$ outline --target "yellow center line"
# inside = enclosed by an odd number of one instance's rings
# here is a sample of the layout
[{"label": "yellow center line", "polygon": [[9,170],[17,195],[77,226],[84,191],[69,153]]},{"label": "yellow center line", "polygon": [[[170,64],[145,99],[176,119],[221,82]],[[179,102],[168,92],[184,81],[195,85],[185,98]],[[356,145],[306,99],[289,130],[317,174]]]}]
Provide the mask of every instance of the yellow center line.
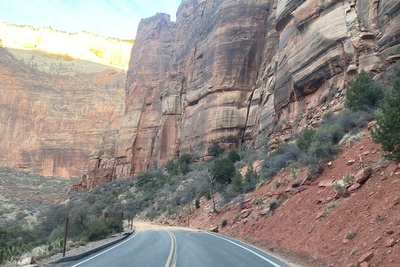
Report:
[{"label": "yellow center line", "polygon": [[168,259],[166,264],[165,267],[169,267],[171,263],[171,259],[172,261],[172,267],[176,267],[177,257],[177,244],[175,235],[171,232],[167,230],[165,231],[170,235],[171,239],[171,247]]},{"label": "yellow center line", "polygon": [[166,230],[166,232],[170,235],[171,239],[171,247],[168,259],[165,265],[165,267],[169,267],[170,265],[170,264],[172,257],[174,249],[174,239],[172,235],[169,231]]}]

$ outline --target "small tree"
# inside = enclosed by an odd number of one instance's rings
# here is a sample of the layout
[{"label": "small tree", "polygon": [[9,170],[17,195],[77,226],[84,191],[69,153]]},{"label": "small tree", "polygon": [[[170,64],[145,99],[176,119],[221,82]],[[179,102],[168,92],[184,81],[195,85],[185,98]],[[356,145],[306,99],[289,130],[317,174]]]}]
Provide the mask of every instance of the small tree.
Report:
[{"label": "small tree", "polygon": [[350,86],[347,90],[346,95],[346,101],[345,106],[349,108],[349,109],[353,111],[364,110],[375,107],[378,103],[378,102],[383,96],[383,92],[382,88],[373,81],[363,69],[362,69],[360,73],[357,77],[356,80],[351,82]]},{"label": "small tree", "polygon": [[238,161],[240,161],[240,156],[235,149],[234,149],[230,151],[228,155],[228,158],[232,161],[230,162],[234,163]]},{"label": "small tree", "polygon": [[380,108],[380,112],[376,118],[377,122],[371,131],[371,135],[375,143],[381,143],[383,150],[388,152],[391,154],[385,155],[390,159],[400,159],[400,78],[399,77],[392,79],[393,88],[391,92],[386,92],[384,104],[381,104]]},{"label": "small tree", "polygon": [[185,175],[186,174],[189,172],[189,165],[185,162],[183,162],[180,167],[180,172]]},{"label": "small tree", "polygon": [[227,158],[221,158],[215,160],[212,170],[212,174],[216,181],[220,183],[220,184],[224,184],[228,181],[230,183],[235,173],[235,168],[233,163]]},{"label": "small tree", "polygon": [[212,147],[211,145],[208,149],[208,153],[213,156],[217,157],[222,154],[223,154],[224,150],[224,149],[219,146],[215,141],[212,141]]},{"label": "small tree", "polygon": [[210,197],[212,201],[212,207],[214,212],[217,213],[215,200],[214,197],[214,188],[216,180],[208,169],[207,169],[203,171],[202,171],[198,174],[202,179],[206,180],[207,183],[209,188]]},{"label": "small tree", "polygon": [[199,195],[196,195],[195,200],[195,205],[196,209],[199,209],[200,207],[200,200]]},{"label": "small tree", "polygon": [[175,175],[179,172],[178,171],[177,167],[173,161],[169,160],[168,160],[165,166],[165,167],[167,171],[170,175]]},{"label": "small tree", "polygon": [[178,159],[179,166],[180,165],[182,165],[184,163],[188,164],[190,163],[192,159],[192,155],[185,153],[186,154],[182,154]]},{"label": "small tree", "polygon": [[234,190],[236,192],[241,192],[243,188],[243,179],[241,173],[238,171],[236,171],[236,173],[232,180],[233,191]]}]

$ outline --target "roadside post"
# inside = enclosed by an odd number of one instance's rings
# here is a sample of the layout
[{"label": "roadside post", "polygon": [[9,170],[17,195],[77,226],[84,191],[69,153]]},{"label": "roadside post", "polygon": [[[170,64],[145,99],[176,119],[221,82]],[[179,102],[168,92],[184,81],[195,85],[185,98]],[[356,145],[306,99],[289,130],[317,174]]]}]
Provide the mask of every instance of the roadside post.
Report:
[{"label": "roadside post", "polygon": [[69,217],[66,217],[65,224],[65,235],[64,240],[63,253],[63,257],[65,257],[66,247],[67,239],[69,224]]}]

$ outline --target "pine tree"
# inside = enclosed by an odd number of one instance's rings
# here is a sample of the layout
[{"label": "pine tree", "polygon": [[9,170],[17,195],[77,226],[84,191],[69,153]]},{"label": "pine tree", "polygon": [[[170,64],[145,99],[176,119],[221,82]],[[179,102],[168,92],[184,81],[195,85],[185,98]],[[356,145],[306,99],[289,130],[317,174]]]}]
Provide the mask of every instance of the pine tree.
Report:
[{"label": "pine tree", "polygon": [[228,157],[231,161],[233,163],[234,163],[240,160],[240,156],[234,148],[233,150],[232,150],[229,152]]},{"label": "pine tree", "polygon": [[363,69],[362,69],[359,75],[357,76],[356,80],[351,82],[350,86],[347,90],[346,95],[346,101],[345,106],[351,110],[354,111],[362,110],[366,110],[370,108],[375,108],[378,102],[383,96],[383,92],[382,88],[373,81]]},{"label": "pine tree", "polygon": [[371,135],[375,143],[381,143],[383,150],[389,152],[387,156],[390,159],[400,159],[400,76],[392,80],[393,87],[392,91],[385,94],[384,104],[381,104],[380,109],[381,110],[376,119],[377,122],[372,130],[371,128]]}]

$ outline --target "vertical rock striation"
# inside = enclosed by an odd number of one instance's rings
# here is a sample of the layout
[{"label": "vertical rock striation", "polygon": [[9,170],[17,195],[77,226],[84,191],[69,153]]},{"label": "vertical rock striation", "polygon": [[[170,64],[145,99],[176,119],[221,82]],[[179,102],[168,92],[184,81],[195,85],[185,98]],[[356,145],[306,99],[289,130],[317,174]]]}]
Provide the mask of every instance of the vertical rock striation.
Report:
[{"label": "vertical rock striation", "polygon": [[[400,6],[397,0],[380,1],[376,0],[242,0],[183,0],[178,10],[176,24],[170,21],[168,15],[161,14],[142,20],[132,52],[130,68],[127,75],[126,92],[126,107],[118,137],[114,178],[133,176],[153,166],[161,165],[183,153],[194,153],[204,156],[211,141],[215,140],[229,149],[237,147],[243,142],[254,144],[260,148],[263,138],[274,138],[274,143],[289,140],[292,130],[285,126],[285,136],[273,135],[273,128],[284,119],[294,124],[299,132],[309,123],[299,115],[322,104],[335,111],[342,110],[346,86],[362,68],[374,74],[384,72],[388,66],[385,61],[387,53],[400,43],[399,20]],[[101,168],[91,169],[91,174],[101,172]],[[88,181],[97,180],[96,175],[89,176]]]}]

